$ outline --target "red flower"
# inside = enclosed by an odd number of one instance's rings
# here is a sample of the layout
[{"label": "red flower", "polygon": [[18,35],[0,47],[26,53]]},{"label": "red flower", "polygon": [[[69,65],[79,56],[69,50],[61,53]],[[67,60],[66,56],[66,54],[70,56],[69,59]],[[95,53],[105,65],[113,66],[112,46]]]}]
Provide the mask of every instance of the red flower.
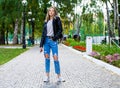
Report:
[{"label": "red flower", "polygon": [[83,46],[73,46],[73,48],[78,50],[81,51],[85,52],[86,50],[87,49]]}]

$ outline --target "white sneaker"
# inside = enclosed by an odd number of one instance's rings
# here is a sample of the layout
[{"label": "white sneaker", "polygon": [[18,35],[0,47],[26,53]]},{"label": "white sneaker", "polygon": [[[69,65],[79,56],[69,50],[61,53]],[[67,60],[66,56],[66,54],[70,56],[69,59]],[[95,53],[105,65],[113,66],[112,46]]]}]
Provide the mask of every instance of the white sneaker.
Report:
[{"label": "white sneaker", "polygon": [[61,78],[60,76],[57,80],[57,82],[65,82],[65,79]]},{"label": "white sneaker", "polygon": [[44,79],[44,82],[49,82],[50,80],[50,78],[46,76]]}]

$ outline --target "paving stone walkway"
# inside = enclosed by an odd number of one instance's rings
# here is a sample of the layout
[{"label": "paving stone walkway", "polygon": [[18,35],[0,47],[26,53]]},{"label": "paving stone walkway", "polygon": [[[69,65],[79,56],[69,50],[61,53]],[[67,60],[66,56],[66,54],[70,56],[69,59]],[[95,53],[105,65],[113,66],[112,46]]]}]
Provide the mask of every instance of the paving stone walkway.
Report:
[{"label": "paving stone walkway", "polygon": [[56,82],[56,75],[54,71],[54,67],[52,55],[51,56],[51,66],[50,83],[45,84],[44,82],[43,84],[43,79],[45,74],[44,71],[44,60],[43,51],[41,54],[39,51],[39,47],[37,46],[34,47],[22,54],[18,56],[9,62],[5,64],[0,66],[0,88],[120,88],[120,75],[118,75],[110,71],[105,69],[106,68],[101,67],[82,56],[82,54],[79,54],[67,48],[60,44],[59,47],[59,58],[61,66],[62,75],[66,81],[66,82],[58,84]]}]

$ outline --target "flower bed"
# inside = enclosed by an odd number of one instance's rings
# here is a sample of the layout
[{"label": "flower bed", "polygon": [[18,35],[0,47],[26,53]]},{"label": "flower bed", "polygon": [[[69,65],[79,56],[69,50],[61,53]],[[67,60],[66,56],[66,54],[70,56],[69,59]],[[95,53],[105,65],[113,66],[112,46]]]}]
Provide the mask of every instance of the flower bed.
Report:
[{"label": "flower bed", "polygon": [[89,54],[89,55],[98,59],[100,59],[100,53],[94,51]]},{"label": "flower bed", "polygon": [[[93,44],[92,46],[93,48],[93,52],[89,53],[91,54],[89,55],[95,58],[103,61],[118,67],[120,67],[120,48],[117,47],[113,45],[111,47],[108,45],[101,44],[103,45],[100,44],[96,45]],[[76,41],[73,39],[66,39],[68,40],[64,41],[64,44],[68,46],[71,46],[75,49],[83,52],[87,51],[86,50],[85,46],[86,48],[86,43],[81,41],[80,42]]]},{"label": "flower bed", "polygon": [[73,46],[73,48],[83,52],[87,51],[85,50],[87,49],[83,46]]},{"label": "flower bed", "polygon": [[104,55],[100,55],[100,53],[94,51],[89,54],[89,55],[93,57],[101,60],[106,62],[115,66],[120,67],[120,54],[116,53],[112,55],[110,54],[103,56]]}]

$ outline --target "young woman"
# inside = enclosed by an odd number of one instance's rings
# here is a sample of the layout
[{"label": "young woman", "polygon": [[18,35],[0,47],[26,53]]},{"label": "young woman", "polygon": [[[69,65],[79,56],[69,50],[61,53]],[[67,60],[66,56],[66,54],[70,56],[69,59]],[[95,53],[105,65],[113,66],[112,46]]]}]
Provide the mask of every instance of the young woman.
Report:
[{"label": "young woman", "polygon": [[43,47],[44,45],[44,52],[45,60],[45,64],[46,76],[44,80],[44,82],[49,82],[50,78],[49,76],[50,72],[50,50],[52,50],[53,58],[54,60],[55,72],[57,75],[58,80],[56,80],[60,82],[62,81],[66,81],[61,78],[60,69],[60,64],[58,58],[58,45],[57,41],[60,37],[62,33],[62,24],[60,19],[57,15],[57,12],[55,7],[50,7],[48,10],[44,24],[43,29],[41,40],[40,45],[40,52],[41,52],[43,51]]}]

